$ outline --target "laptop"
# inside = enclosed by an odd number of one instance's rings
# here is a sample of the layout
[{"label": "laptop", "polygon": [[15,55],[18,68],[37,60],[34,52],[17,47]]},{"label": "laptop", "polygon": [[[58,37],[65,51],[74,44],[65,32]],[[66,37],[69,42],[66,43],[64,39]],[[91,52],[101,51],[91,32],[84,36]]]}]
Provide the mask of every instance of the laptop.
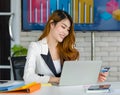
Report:
[{"label": "laptop", "polygon": [[80,85],[84,85],[93,84],[97,83],[98,77],[100,70],[101,69],[102,61],[65,61],[63,67],[60,80],[59,86],[67,86]]}]

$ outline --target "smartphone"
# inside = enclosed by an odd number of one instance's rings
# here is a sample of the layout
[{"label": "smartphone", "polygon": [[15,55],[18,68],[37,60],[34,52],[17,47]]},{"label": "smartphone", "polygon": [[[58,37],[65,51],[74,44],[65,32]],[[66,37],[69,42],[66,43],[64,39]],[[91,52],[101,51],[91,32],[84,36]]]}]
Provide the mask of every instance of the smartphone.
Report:
[{"label": "smartphone", "polygon": [[111,85],[112,84],[105,84],[101,85],[93,85],[88,88],[88,90],[102,90],[109,89]]},{"label": "smartphone", "polygon": [[110,68],[111,67],[105,67],[100,71],[103,72],[108,72]]}]

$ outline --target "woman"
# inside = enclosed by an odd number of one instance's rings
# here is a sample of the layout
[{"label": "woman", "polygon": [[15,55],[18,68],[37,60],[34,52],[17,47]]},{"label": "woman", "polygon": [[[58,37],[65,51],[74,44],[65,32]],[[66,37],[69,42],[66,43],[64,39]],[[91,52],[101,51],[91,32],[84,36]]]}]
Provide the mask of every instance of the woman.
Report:
[{"label": "woman", "polygon": [[[60,10],[56,10],[50,17],[47,23],[42,35],[40,36],[39,41],[31,43],[28,50],[27,59],[24,72],[24,81],[27,83],[33,82],[33,81],[45,83],[59,83],[61,70],[63,65],[64,61],[69,60],[78,60],[79,56],[79,53],[77,49],[76,50],[74,46],[75,42],[75,35],[74,30],[73,21],[71,17],[67,12]],[[100,73],[98,80],[99,81],[105,81],[106,79],[107,74],[103,73]]]}]

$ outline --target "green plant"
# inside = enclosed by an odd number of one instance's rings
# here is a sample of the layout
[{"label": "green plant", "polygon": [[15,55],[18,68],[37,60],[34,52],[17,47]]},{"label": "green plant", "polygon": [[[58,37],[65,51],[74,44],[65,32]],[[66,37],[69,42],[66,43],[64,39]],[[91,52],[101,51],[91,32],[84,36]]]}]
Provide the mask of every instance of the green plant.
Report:
[{"label": "green plant", "polygon": [[12,54],[12,56],[26,56],[27,54],[27,48],[24,47],[20,45],[15,45],[11,48]]}]

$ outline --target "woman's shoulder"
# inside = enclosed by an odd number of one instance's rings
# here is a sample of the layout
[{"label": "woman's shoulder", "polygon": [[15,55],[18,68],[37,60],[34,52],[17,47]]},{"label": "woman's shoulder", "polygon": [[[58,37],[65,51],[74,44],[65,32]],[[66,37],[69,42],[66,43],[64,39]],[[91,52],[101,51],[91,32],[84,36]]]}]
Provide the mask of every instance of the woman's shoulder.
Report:
[{"label": "woman's shoulder", "polygon": [[30,46],[37,46],[40,42],[41,41],[37,41],[33,42],[30,42]]},{"label": "woman's shoulder", "polygon": [[35,47],[40,48],[44,46],[44,45],[48,45],[47,44],[46,38],[43,39],[38,41],[30,42],[29,48],[30,47]]},{"label": "woman's shoulder", "polygon": [[41,49],[41,45],[42,46],[40,41],[35,41],[37,42],[31,42],[29,46],[29,48],[36,49],[34,50]]},{"label": "woman's shoulder", "polygon": [[41,40],[32,42],[29,44],[36,45],[43,44],[47,44],[47,40],[48,39],[44,38]]},{"label": "woman's shoulder", "polygon": [[29,48],[29,49],[37,51],[43,54],[47,54],[48,52],[48,47],[46,39],[43,39],[38,41],[32,42],[30,43]]}]

